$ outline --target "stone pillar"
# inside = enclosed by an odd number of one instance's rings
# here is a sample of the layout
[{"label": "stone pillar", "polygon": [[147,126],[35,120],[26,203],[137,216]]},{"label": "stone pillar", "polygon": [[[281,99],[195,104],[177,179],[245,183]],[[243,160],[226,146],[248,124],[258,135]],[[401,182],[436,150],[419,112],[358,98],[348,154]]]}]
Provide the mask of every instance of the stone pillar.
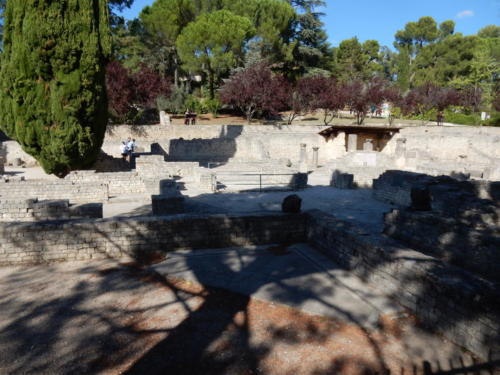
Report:
[{"label": "stone pillar", "polygon": [[348,152],[352,152],[357,151],[357,138],[358,138],[357,134],[348,134],[348,141],[347,150]]},{"label": "stone pillar", "polygon": [[373,151],[373,140],[371,139],[366,139],[364,143],[363,144],[363,151]]},{"label": "stone pillar", "polygon": [[0,175],[4,174],[5,172],[4,166],[5,164],[6,159],[5,152],[2,142],[0,140]]},{"label": "stone pillar", "polygon": [[400,138],[396,140],[396,143],[395,156],[399,158],[400,157],[404,157],[406,152],[406,138]]},{"label": "stone pillar", "polygon": [[299,167],[299,171],[302,173],[306,173],[308,172],[307,161],[307,153],[306,149],[307,145],[302,143],[301,145],[300,143],[300,154]]},{"label": "stone pillar", "polygon": [[314,168],[318,168],[319,166],[319,159],[318,155],[319,147],[313,147],[313,166]]},{"label": "stone pillar", "polygon": [[160,117],[160,125],[163,126],[167,126],[171,125],[171,120],[169,115],[164,111],[160,111],[159,115]]}]

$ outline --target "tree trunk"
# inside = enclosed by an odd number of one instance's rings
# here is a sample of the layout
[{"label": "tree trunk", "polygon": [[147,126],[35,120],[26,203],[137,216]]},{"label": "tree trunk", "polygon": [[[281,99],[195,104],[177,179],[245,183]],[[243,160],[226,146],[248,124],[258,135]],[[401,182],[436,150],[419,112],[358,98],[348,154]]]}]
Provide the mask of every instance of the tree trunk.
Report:
[{"label": "tree trunk", "polygon": [[207,70],[208,70],[209,86],[209,95],[211,100],[213,100],[215,97],[215,89],[214,84],[215,86],[214,79],[215,81],[214,73],[209,64]]}]

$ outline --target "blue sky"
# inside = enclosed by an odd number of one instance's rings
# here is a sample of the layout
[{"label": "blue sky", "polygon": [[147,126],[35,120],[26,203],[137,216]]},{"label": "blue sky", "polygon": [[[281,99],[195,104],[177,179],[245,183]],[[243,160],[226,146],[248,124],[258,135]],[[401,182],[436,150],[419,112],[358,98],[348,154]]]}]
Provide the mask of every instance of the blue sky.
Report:
[{"label": "blue sky", "polygon": [[[474,34],[482,27],[489,24],[500,25],[500,0],[357,0],[327,0],[326,15],[323,19],[325,23],[330,42],[336,46],[340,41],[356,36],[362,41],[369,39],[376,39],[383,45],[392,46],[396,30],[402,29],[407,22],[414,21],[423,16],[432,16],[438,23],[450,19],[456,21],[456,32],[460,32],[466,35]],[[135,0],[134,4],[131,9],[125,10],[124,14],[126,18],[133,18],[137,16],[142,8],[152,4],[154,0]]]}]

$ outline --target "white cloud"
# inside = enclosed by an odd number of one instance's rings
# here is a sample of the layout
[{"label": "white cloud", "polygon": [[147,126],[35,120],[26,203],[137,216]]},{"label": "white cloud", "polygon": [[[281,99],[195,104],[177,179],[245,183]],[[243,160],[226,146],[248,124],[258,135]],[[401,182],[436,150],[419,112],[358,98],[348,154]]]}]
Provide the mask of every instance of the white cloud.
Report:
[{"label": "white cloud", "polygon": [[461,18],[470,17],[474,16],[474,11],[470,10],[466,10],[459,12],[456,16],[457,18]]}]

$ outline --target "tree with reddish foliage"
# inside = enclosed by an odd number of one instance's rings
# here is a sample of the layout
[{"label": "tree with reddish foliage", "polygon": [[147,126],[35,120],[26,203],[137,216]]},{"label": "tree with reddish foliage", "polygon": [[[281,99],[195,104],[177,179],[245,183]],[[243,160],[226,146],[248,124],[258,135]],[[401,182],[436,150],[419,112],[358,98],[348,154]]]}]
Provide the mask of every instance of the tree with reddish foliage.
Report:
[{"label": "tree with reddish foliage", "polygon": [[[441,88],[431,83],[427,83],[411,90],[403,99],[401,103],[401,107],[404,113],[409,114],[413,114],[423,116],[428,111],[435,108],[438,112],[437,116],[438,124],[443,122],[444,118],[443,111],[451,105],[457,105],[461,104],[461,96],[457,90],[450,88]],[[424,117],[421,121],[425,121]]]},{"label": "tree with reddish foliage", "polygon": [[127,69],[119,62],[115,60],[109,63],[106,70],[106,87],[107,91],[109,112],[116,118],[122,118],[130,111],[134,98],[134,84]]},{"label": "tree with reddish foliage", "polygon": [[135,95],[134,99],[134,103],[144,108],[149,108],[153,107],[156,99],[160,96],[169,97],[171,92],[171,81],[162,76],[158,73],[142,63],[138,72],[132,75],[132,79],[134,86]]},{"label": "tree with reddish foliage", "polygon": [[363,123],[366,116],[371,107],[378,109],[380,109],[384,101],[397,101],[398,93],[394,87],[391,87],[387,81],[380,78],[373,78],[366,83],[359,80],[354,80],[345,84],[343,90],[347,99],[347,103],[352,111],[356,114],[357,124],[360,125]]},{"label": "tree with reddish foliage", "polygon": [[481,87],[477,86],[469,86],[460,92],[460,105],[473,112],[478,112],[482,101],[482,97],[483,91]]},{"label": "tree with reddish foliage", "polygon": [[106,83],[108,98],[109,111],[113,116],[121,121],[133,110],[149,108],[153,107],[156,99],[160,96],[169,97],[171,84],[169,80],[165,78],[145,65],[142,65],[137,73],[132,74],[117,61],[113,61],[108,64],[106,74]]},{"label": "tree with reddish foliage", "polygon": [[325,125],[329,124],[337,114],[339,110],[343,109],[346,103],[346,98],[342,89],[335,78],[322,76],[312,76],[304,77],[297,82],[296,89],[296,95],[300,100],[303,112],[312,112],[318,110],[322,110],[324,115],[323,120]]},{"label": "tree with reddish foliage", "polygon": [[270,69],[266,64],[259,63],[249,67],[232,75],[223,85],[220,90],[220,99],[222,103],[234,106],[242,111],[245,115],[249,124],[257,112],[261,113],[266,112],[274,114],[281,110],[286,109],[289,89],[289,85],[281,75],[274,75]]}]

